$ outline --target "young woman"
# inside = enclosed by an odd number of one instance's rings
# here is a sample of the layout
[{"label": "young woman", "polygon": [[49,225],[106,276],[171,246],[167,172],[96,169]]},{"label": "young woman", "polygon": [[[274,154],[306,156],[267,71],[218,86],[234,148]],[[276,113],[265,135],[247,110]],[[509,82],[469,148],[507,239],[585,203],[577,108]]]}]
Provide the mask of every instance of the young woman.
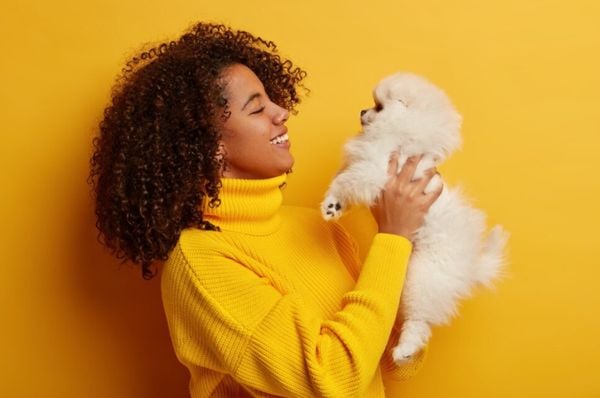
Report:
[{"label": "young woman", "polygon": [[91,163],[90,177],[95,191],[97,224],[103,242],[119,258],[140,264],[144,278],[154,277],[153,261],[166,259],[161,276],[163,302],[175,353],[190,372],[190,392],[193,397],[279,396],[294,397],[384,397],[383,378],[400,380],[412,376],[423,363],[427,348],[402,367],[394,365],[389,351],[396,344],[399,328],[396,318],[415,231],[422,225],[424,216],[441,191],[424,194],[423,190],[436,171],[432,169],[422,180],[411,181],[418,159],[410,159],[398,174],[396,156],[389,163],[390,179],[372,212],[379,228],[363,264],[359,262],[356,243],[338,223],[322,221],[318,210],[282,205],[281,190],[294,162],[285,123],[299,100],[297,90],[306,73],[278,55],[275,45],[258,37],[220,25],[198,23],[177,40],[160,44],[130,60],[113,92],[112,103],[106,108]]}]

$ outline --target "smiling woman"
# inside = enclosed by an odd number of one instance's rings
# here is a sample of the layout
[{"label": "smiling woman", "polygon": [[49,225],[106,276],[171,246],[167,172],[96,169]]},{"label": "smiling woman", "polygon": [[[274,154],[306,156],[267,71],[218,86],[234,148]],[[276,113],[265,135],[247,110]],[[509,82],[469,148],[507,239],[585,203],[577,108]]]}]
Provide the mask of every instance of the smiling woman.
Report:
[{"label": "smiling woman", "polygon": [[408,237],[423,223],[424,213],[436,197],[421,195],[427,180],[411,182],[417,163],[413,158],[397,175],[397,157],[390,161],[390,181],[372,211],[380,228],[362,266],[359,261],[356,243],[340,224],[324,222],[317,210],[282,205],[281,189],[294,162],[285,124],[299,99],[296,90],[306,73],[278,55],[274,44],[245,32],[236,32],[224,26],[199,23],[176,41],[161,44],[132,59],[113,93],[112,103],[106,110],[95,145],[90,178],[95,189],[97,224],[105,243],[119,257],[141,264],[144,277],[153,277],[150,266],[154,260],[166,260],[161,275],[162,299],[174,350],[190,374],[191,397],[384,397],[384,377],[401,380],[414,375],[424,361],[426,348],[400,367],[390,362],[389,342],[396,342],[399,325],[394,324],[412,245]]},{"label": "smiling woman", "polygon": [[222,76],[225,83],[225,96],[228,101],[229,117],[221,124],[222,142],[224,153],[225,165],[223,173],[223,177],[254,179],[275,177],[289,171],[294,163],[294,159],[289,151],[290,145],[287,135],[287,129],[284,124],[289,116],[289,111],[273,102],[266,93],[262,83],[251,69],[241,64],[235,64],[224,69]]}]

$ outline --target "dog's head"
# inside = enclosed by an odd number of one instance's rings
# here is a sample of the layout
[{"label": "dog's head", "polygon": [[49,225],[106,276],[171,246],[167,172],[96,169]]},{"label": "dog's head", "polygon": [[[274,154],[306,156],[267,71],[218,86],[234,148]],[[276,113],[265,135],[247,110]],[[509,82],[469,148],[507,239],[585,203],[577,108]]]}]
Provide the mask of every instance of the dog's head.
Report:
[{"label": "dog's head", "polygon": [[423,78],[410,73],[397,73],[381,80],[373,91],[374,107],[361,111],[361,123],[363,127],[363,134],[370,136],[374,139],[383,139],[391,144],[402,148],[408,153],[436,153],[440,158],[444,158],[461,146],[460,128],[462,119],[444,92]]}]

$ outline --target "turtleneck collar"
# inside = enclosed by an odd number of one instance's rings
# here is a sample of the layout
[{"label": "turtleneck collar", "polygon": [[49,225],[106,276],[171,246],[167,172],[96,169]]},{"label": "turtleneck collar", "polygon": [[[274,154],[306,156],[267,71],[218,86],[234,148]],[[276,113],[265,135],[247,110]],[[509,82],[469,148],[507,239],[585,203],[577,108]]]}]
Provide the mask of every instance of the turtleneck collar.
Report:
[{"label": "turtleneck collar", "polygon": [[226,178],[221,179],[222,186],[219,192],[221,203],[218,207],[212,208],[205,205],[203,219],[211,222],[225,231],[232,231],[255,235],[267,235],[277,230],[281,224],[281,219],[279,212],[282,202],[282,195],[281,188],[286,181],[287,175],[283,174],[276,177],[265,179],[248,179]]}]

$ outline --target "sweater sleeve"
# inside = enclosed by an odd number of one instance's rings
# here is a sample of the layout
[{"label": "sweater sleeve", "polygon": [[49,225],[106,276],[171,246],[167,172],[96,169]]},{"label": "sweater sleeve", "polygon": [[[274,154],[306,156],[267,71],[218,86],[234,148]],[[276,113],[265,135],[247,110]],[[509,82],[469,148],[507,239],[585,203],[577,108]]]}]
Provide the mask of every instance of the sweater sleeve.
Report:
[{"label": "sweater sleeve", "polygon": [[[385,379],[395,381],[404,381],[416,375],[422,367],[426,359],[429,347],[428,343],[411,361],[399,366],[394,363],[392,356],[392,350],[397,344],[400,336],[402,320],[396,319],[387,345],[381,360],[382,374]],[[329,223],[335,228],[336,236],[340,236],[340,240],[344,241],[346,246],[348,246],[352,256],[346,263],[351,274],[356,280],[360,272],[360,259],[359,246],[355,238],[339,223]]]},{"label": "sweater sleeve", "polygon": [[235,380],[249,389],[279,396],[317,397],[360,397],[374,377],[387,344],[396,316],[412,245],[407,239],[395,235],[379,233],[375,235],[354,290],[347,292],[342,298],[340,308],[330,319],[324,319],[310,312],[296,293],[282,294],[266,280],[232,259],[224,256],[204,256],[199,267],[210,269],[223,281],[219,288],[219,296],[225,288],[235,300],[244,300],[248,314],[241,317],[233,315],[227,301],[216,301],[213,294],[205,288],[190,262],[178,267],[184,273],[178,276],[167,273],[163,275],[165,286],[178,286],[164,290],[163,298],[173,342],[178,358],[188,366],[203,366],[231,375]]}]

